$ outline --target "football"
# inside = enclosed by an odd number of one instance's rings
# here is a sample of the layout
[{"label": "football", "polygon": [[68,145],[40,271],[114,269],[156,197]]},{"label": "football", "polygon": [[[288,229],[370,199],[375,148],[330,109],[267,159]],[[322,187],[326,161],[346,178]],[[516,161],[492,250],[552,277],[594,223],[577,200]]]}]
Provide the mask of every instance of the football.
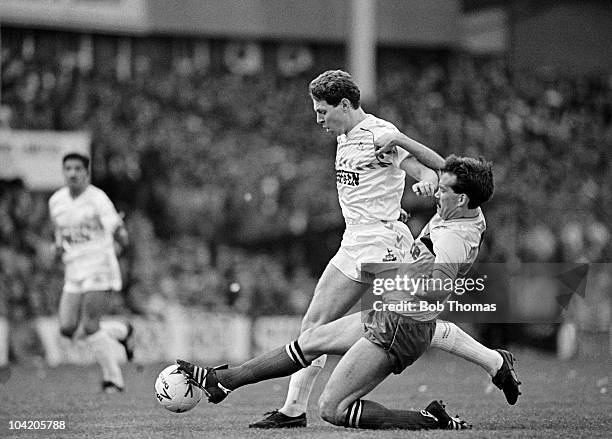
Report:
[{"label": "football", "polygon": [[194,408],[202,398],[202,390],[188,382],[187,378],[176,368],[179,367],[175,364],[167,367],[161,371],[156,380],[155,385],[156,396],[160,404],[168,410],[176,413],[180,413],[188,411]]}]

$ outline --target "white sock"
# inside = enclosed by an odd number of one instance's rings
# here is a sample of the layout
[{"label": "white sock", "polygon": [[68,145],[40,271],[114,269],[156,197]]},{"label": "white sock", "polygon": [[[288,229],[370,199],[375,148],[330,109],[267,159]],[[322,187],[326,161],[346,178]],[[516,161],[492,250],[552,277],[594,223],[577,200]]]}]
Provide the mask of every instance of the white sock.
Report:
[{"label": "white sock", "polygon": [[117,320],[105,320],[100,322],[100,329],[104,331],[112,338],[116,340],[122,340],[126,338],[128,332],[128,328],[127,324],[121,321]]},{"label": "white sock", "polygon": [[560,327],[557,334],[557,355],[560,360],[568,360],[577,354],[578,340],[578,334],[577,325],[572,322],[563,322]]},{"label": "white sock", "polygon": [[503,359],[497,351],[488,348],[477,341],[453,323],[439,320],[436,323],[436,329],[431,342],[431,346],[458,356],[466,360],[479,365],[486,370],[489,375],[494,376],[502,365]]},{"label": "white sock", "polygon": [[102,329],[86,338],[91,347],[95,358],[102,370],[103,380],[106,381],[111,381],[119,387],[124,387],[124,382],[117,354],[118,350],[117,348],[118,342],[112,338],[107,332]]},{"label": "white sock", "polygon": [[317,377],[325,365],[327,355],[323,355],[312,361],[310,366],[300,370],[291,376],[289,387],[285,403],[279,411],[288,416],[294,417],[306,412],[309,398]]}]

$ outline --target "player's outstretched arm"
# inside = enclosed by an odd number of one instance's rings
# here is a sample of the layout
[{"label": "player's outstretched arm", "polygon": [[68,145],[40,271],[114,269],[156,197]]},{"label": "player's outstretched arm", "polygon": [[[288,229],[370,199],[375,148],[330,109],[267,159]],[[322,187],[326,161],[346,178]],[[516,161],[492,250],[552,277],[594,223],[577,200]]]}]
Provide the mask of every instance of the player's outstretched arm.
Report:
[{"label": "player's outstretched arm", "polygon": [[430,148],[414,140],[400,132],[384,133],[374,141],[375,151],[376,154],[382,154],[390,152],[394,146],[398,146],[404,149],[417,159],[421,163],[427,167],[436,170],[444,167],[445,161],[441,156]]},{"label": "player's outstretched arm", "polygon": [[418,183],[414,184],[412,188],[415,194],[421,196],[433,196],[437,190],[438,184],[438,176],[437,172],[425,166],[425,165],[418,161],[416,157],[412,156],[405,159],[400,163],[400,168],[404,170],[408,175],[415,179]]}]

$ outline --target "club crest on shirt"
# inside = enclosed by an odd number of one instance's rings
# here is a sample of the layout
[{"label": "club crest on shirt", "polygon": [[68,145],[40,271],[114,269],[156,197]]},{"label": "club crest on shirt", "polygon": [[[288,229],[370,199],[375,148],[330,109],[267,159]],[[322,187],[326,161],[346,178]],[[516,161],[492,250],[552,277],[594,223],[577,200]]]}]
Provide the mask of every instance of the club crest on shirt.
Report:
[{"label": "club crest on shirt", "polygon": [[392,250],[387,248],[387,253],[383,258],[383,262],[392,262],[397,261],[397,257],[393,254]]},{"label": "club crest on shirt", "polygon": [[419,257],[421,252],[419,247],[415,244],[417,243],[413,243],[411,250],[411,255],[414,260],[415,260]]}]

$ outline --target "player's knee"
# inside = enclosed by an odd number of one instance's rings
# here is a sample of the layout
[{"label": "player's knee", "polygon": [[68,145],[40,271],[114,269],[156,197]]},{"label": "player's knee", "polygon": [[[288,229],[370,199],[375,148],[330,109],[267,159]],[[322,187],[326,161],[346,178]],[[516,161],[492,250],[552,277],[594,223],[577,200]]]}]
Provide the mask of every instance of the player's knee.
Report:
[{"label": "player's knee", "polygon": [[303,318],[301,326],[301,331],[302,333],[308,330],[315,329],[331,321],[325,313],[317,313],[313,314],[308,314]]},{"label": "player's knee", "polygon": [[318,408],[319,414],[323,420],[330,423],[334,425],[343,425],[344,421],[344,417],[342,412],[340,410],[340,406],[337,401],[333,398],[331,398],[324,392],[321,396],[318,402]]},{"label": "player's knee", "polygon": [[[304,316],[301,323],[301,333],[309,329],[318,327],[335,319],[331,318],[333,314],[330,307],[332,305],[326,306],[316,299],[314,299]],[[315,296],[321,294],[326,295],[326,293],[320,293],[319,291],[315,291]]]},{"label": "player's knee", "polygon": [[61,324],[60,327],[60,331],[61,335],[68,338],[72,338],[77,329],[77,325],[69,324]]},{"label": "player's knee", "polygon": [[83,322],[83,328],[84,332],[87,336],[91,335],[95,333],[99,330],[99,321],[94,319],[88,319]]},{"label": "player's knee", "polygon": [[307,315],[302,319],[300,331],[302,333],[312,329],[317,326],[317,323],[318,319],[314,319]]},{"label": "player's knee", "polygon": [[301,333],[298,339],[299,345],[305,354],[319,355],[325,353],[330,344],[330,337],[338,336],[335,334],[329,334],[329,331],[323,326],[312,328],[310,328]]},{"label": "player's knee", "polygon": [[313,330],[311,329],[307,329],[301,333],[298,339],[298,343],[303,353],[305,349],[306,350],[309,351],[315,346],[313,345],[316,341],[316,340],[313,336]]},{"label": "player's knee", "polygon": [[318,330],[318,328],[310,328],[300,334],[298,339],[298,343],[304,355],[309,358],[315,358],[320,355],[326,353],[326,348],[328,345],[322,331]]}]

